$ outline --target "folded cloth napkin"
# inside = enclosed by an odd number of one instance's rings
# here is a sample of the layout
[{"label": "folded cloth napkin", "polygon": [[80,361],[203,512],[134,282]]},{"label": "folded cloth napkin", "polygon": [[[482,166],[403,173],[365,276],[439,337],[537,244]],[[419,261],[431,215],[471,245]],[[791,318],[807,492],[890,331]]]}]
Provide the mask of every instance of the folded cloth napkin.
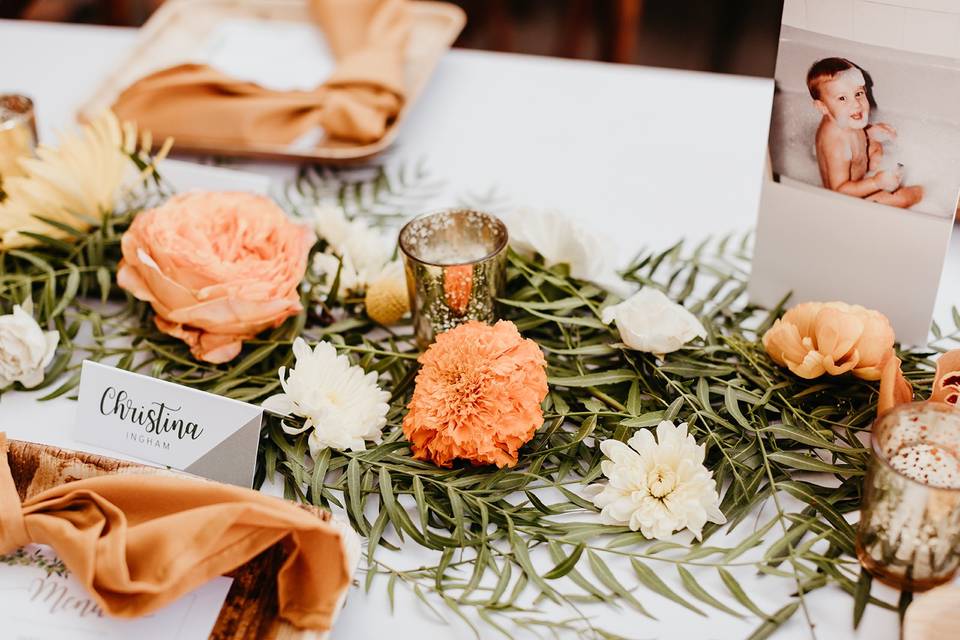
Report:
[{"label": "folded cloth napkin", "polygon": [[278,574],[279,615],[296,626],[329,630],[340,597],[349,584],[350,575],[339,532],[331,525],[295,505],[254,491],[217,483],[157,475],[120,475],[99,477],[70,482],[38,494],[21,504],[7,460],[8,444],[5,435],[0,432],[0,555],[31,542],[50,546],[106,613],[125,618],[150,614],[211,579],[240,566],[274,544],[283,543],[290,553]]},{"label": "folded cloth napkin", "polygon": [[159,71],[142,78],[123,91],[112,108],[120,119],[136,122],[141,129],[151,131],[155,140],[170,137],[203,142],[207,145],[289,144],[314,127],[321,125],[329,136],[351,142],[368,143],[380,139],[401,108],[404,98],[404,52],[411,25],[408,0],[310,0],[311,12],[324,32],[337,61],[334,72],[323,85],[311,91],[271,91],[251,82],[233,79],[207,65],[183,64]]}]

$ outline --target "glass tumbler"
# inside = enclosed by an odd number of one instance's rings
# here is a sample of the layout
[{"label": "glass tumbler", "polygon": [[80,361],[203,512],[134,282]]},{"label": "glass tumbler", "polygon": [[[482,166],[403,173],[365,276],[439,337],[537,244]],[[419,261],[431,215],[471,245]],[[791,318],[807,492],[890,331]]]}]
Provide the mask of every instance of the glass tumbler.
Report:
[{"label": "glass tumbler", "polygon": [[24,174],[18,163],[21,158],[32,156],[37,143],[36,127],[33,103],[28,97],[14,94],[0,94],[0,200],[2,200],[2,185],[4,178]]},{"label": "glass tumbler", "polygon": [[856,545],[858,558],[863,566],[880,581],[902,590],[921,591],[949,581],[960,566],[960,409],[939,402],[927,401],[901,405],[880,416],[872,427],[872,454],[866,479]]},{"label": "glass tumbler", "polygon": [[493,215],[468,209],[450,209],[420,216],[407,223],[400,231],[399,244],[404,260],[407,286],[417,343],[423,349],[433,342],[436,335],[472,320],[490,323],[496,320],[496,301],[502,294],[506,278],[508,234],[505,224]]}]

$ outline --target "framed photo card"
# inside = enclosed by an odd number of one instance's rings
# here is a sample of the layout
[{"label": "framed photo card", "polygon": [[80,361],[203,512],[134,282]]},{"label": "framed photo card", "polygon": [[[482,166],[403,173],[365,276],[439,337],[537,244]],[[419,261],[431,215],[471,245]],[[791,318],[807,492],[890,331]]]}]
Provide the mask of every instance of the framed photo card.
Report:
[{"label": "framed photo card", "polygon": [[[769,134],[769,161],[763,185],[750,291],[752,301],[770,306],[792,292],[790,302],[842,300],[880,310],[889,317],[902,343],[924,345],[928,336],[935,300],[960,192],[960,42],[907,38],[905,26],[916,15],[924,19],[923,0],[886,0],[882,3],[837,1],[829,13],[823,10],[824,3],[805,0],[785,0],[775,77],[776,86]],[[865,11],[863,6],[877,4],[877,11]],[[954,11],[960,20],[960,4]]]}]

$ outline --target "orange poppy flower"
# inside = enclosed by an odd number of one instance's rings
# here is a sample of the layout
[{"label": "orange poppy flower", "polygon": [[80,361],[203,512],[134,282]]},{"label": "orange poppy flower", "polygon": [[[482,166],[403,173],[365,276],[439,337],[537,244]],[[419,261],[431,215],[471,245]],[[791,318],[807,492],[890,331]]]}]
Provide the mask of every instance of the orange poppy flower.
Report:
[{"label": "orange poppy flower", "polygon": [[865,380],[879,380],[884,366],[894,353],[895,334],[888,319],[880,312],[840,302],[807,302],[791,308],[765,333],[762,339],[765,349],[773,360],[802,378],[813,379],[824,374],[837,375],[849,372]]}]

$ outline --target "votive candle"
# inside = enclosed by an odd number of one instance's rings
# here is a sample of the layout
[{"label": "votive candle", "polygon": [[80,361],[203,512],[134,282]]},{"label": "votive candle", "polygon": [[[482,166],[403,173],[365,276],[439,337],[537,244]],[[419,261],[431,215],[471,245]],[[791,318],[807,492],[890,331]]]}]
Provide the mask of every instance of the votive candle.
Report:
[{"label": "votive candle", "polygon": [[2,183],[5,177],[23,174],[19,164],[21,158],[33,155],[37,140],[33,102],[25,96],[14,94],[0,94],[0,194],[2,194]]},{"label": "votive candle", "polygon": [[960,427],[960,410],[950,405],[932,401],[905,404],[893,409],[877,419],[872,428],[872,455],[865,484],[863,504],[857,539],[857,554],[864,567],[882,582],[903,590],[922,591],[949,581],[960,566]]},{"label": "votive candle", "polygon": [[417,342],[422,349],[432,343],[436,335],[471,320],[492,323],[496,318],[496,301],[501,296],[505,282],[508,235],[505,224],[493,215],[468,209],[452,209],[420,216],[407,223],[400,232],[399,243],[404,260],[408,292]]}]

